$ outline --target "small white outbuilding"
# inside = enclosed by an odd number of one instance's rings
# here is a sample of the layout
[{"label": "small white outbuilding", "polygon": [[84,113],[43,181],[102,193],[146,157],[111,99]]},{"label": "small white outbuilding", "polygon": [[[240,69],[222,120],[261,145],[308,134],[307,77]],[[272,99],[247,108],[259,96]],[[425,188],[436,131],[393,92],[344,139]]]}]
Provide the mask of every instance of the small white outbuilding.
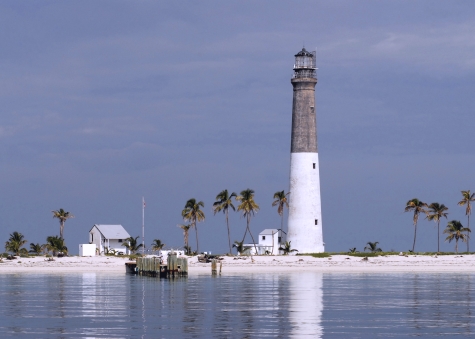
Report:
[{"label": "small white outbuilding", "polygon": [[[265,254],[272,255],[279,255],[279,248],[282,242],[282,231],[278,229],[266,229],[259,233],[258,243],[256,245],[252,244],[243,244],[245,250],[240,254],[245,255],[253,254],[251,255],[261,255]],[[257,248],[257,253],[255,252]]]},{"label": "small white outbuilding", "polygon": [[104,254],[104,250],[113,250],[117,252],[121,252],[125,254],[130,254],[126,247],[122,246],[125,240],[131,236],[129,234],[122,225],[109,225],[95,224],[89,232],[89,240],[90,244],[95,244],[96,250],[100,254]]},{"label": "small white outbuilding", "polygon": [[94,244],[80,244],[79,247],[79,256],[83,257],[86,256],[95,256],[96,254],[96,245]]}]

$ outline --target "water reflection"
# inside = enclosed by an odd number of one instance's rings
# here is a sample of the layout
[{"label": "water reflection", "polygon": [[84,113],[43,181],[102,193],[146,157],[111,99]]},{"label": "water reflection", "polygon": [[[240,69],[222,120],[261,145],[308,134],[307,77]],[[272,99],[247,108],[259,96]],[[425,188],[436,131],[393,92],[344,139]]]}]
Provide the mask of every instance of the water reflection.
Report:
[{"label": "water reflection", "polygon": [[132,276],[89,273],[64,275],[44,274],[0,274],[0,331],[2,337],[45,338],[81,337],[86,338],[304,338],[384,337],[403,338],[410,336],[436,337],[441,336],[473,337],[473,274],[324,274],[308,272],[294,274],[257,274],[213,277],[202,276],[171,280]]},{"label": "water reflection", "polygon": [[92,317],[96,315],[96,294],[97,296],[96,287],[96,273],[82,273],[82,287],[81,291],[82,297],[82,304],[81,309],[83,317]]},{"label": "water reflection", "polygon": [[322,290],[323,280],[323,274],[312,272],[302,272],[297,274],[293,274],[290,278],[290,283],[289,287],[290,295],[290,320],[292,324],[292,330],[289,337],[296,338],[321,338],[323,332],[321,324],[321,319],[323,307],[323,294]]}]

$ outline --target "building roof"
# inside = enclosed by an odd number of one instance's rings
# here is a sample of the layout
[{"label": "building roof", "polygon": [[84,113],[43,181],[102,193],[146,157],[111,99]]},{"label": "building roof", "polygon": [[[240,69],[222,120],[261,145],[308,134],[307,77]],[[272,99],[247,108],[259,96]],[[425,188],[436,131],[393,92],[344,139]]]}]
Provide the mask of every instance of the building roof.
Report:
[{"label": "building roof", "polygon": [[106,239],[125,239],[131,236],[129,234],[122,225],[100,225],[96,224],[92,227],[94,228],[95,226]]},{"label": "building roof", "polygon": [[274,235],[278,233],[280,231],[277,229],[264,229],[263,231],[258,234],[261,235],[270,235],[274,234]]}]

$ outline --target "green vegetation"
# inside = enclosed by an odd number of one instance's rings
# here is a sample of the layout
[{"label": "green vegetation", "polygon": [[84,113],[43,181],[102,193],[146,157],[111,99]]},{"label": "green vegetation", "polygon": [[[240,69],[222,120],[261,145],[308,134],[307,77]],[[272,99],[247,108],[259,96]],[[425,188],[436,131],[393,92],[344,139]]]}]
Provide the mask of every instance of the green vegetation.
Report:
[{"label": "green vegetation", "polygon": [[192,250],[190,246],[184,246],[185,255],[191,256],[195,254],[197,253],[192,252]]},{"label": "green vegetation", "polygon": [[152,250],[157,251],[163,250],[161,249],[167,244],[162,243],[160,239],[154,239],[152,244],[151,244],[152,246]]},{"label": "green vegetation", "polygon": [[40,255],[46,248],[46,244],[40,245],[39,243],[35,244],[34,243],[30,243],[30,253],[37,253],[35,254]]},{"label": "green vegetation", "polygon": [[283,230],[283,223],[284,209],[285,207],[289,208],[288,198],[288,194],[289,196],[290,192],[287,193],[286,194],[284,190],[282,191],[275,192],[273,198],[275,199],[272,204],[272,206],[278,206],[277,213],[278,211],[279,216],[281,216],[281,230]]},{"label": "green vegetation", "polygon": [[192,228],[195,228],[196,235],[197,253],[199,253],[199,246],[198,237],[197,222],[205,221],[205,216],[204,212],[199,207],[204,207],[204,203],[202,201],[196,202],[196,199],[192,198],[187,201],[183,210],[182,211],[182,217],[185,222],[190,221]]},{"label": "green vegetation", "polygon": [[54,256],[61,256],[65,254],[67,255],[68,253],[68,248],[65,246],[64,239],[60,237],[56,236],[48,236],[46,240],[47,240],[46,247],[48,251],[52,252],[53,257]]},{"label": "green vegetation", "polygon": [[[455,252],[458,253],[458,240],[467,241],[468,241],[469,237],[468,233],[471,232],[470,229],[463,227],[463,225],[459,222],[461,221],[453,220],[448,223],[448,224],[446,228],[443,233],[448,234],[446,241],[450,242],[455,239],[456,242],[455,247]],[[462,233],[467,231],[467,234]]]},{"label": "green vegetation", "polygon": [[[348,252],[328,253],[301,253],[296,255],[309,255],[316,258],[327,258],[333,255],[343,255],[359,257],[371,257],[391,255],[416,255],[420,256],[451,255],[458,254],[462,255],[475,254],[469,252],[471,206],[475,199],[475,194],[468,190],[461,192],[462,198],[457,204],[464,207],[467,218],[467,228],[458,220],[449,221],[442,233],[446,235],[445,241],[450,243],[455,239],[455,252],[440,252],[440,220],[448,217],[448,207],[437,202],[427,204],[415,198],[407,201],[404,212],[412,212],[412,219],[414,227],[414,236],[412,250],[401,252],[384,252],[378,246],[379,242],[368,242],[361,253],[355,247],[349,248]],[[220,212],[224,212],[228,236],[229,255],[233,255],[231,250],[235,247],[240,254],[244,253],[253,247],[257,253],[257,246],[250,228],[251,219],[261,209],[254,199],[254,190],[248,189],[241,191],[239,196],[225,189],[216,196],[212,208],[215,215]],[[75,216],[63,209],[52,211],[54,218],[58,219],[60,224],[60,236],[47,236],[47,244],[35,243],[29,243],[29,251],[23,246],[28,242],[21,233],[14,231],[5,243],[5,253],[0,254],[0,258],[17,256],[25,257],[44,254],[48,257],[68,254],[68,249],[65,244],[63,235],[65,222]],[[183,230],[185,255],[199,254],[199,240],[197,223],[205,221],[204,202],[192,198],[187,201],[180,215],[190,224],[176,225]],[[418,220],[421,213],[425,214],[427,220],[437,222],[437,252],[415,252],[417,233]],[[229,209],[240,212],[246,219],[246,227],[242,241],[236,241],[232,245],[230,236]],[[280,230],[283,230],[285,207],[289,208],[289,192],[281,191],[274,192],[272,206],[276,208],[281,220]],[[138,243],[138,236],[125,239],[122,245],[131,251],[131,259],[139,255],[135,254],[143,245]],[[196,234],[196,252],[193,252],[189,244],[189,232],[191,228],[195,228]],[[293,249],[290,242],[285,242],[278,248],[285,256],[299,249]],[[160,239],[153,239],[152,250],[161,250],[166,246]],[[459,254],[459,240],[467,243],[467,251]],[[104,250],[106,255],[116,255],[121,252],[109,248]],[[253,245],[243,246],[248,232],[252,239]],[[235,207],[231,198],[235,198],[239,205]],[[269,249],[265,252],[267,256],[273,252]]]},{"label": "green vegetation", "polygon": [[125,239],[122,245],[128,249],[132,255],[136,253],[143,245],[144,244],[138,244],[137,238],[138,240],[139,236],[135,237],[135,238],[131,236],[131,237]]},{"label": "green vegetation", "polygon": [[53,214],[53,218],[55,218],[59,219],[60,227],[60,238],[63,239],[64,239],[63,234],[65,221],[71,218],[75,218],[74,217],[70,212],[67,212],[61,208],[61,209],[54,211],[52,211]]},{"label": "green vegetation", "polygon": [[189,231],[191,227],[191,225],[190,224],[186,225],[182,224],[180,225],[176,225],[183,230],[184,240],[184,244],[185,254],[187,254],[191,253],[191,247],[190,247],[188,242],[189,236]]},{"label": "green vegetation", "polygon": [[235,247],[238,253],[238,255],[242,253],[243,251],[244,253],[244,245],[243,247],[244,241],[239,242],[239,241],[236,240],[232,246],[233,247]]},{"label": "green vegetation", "polygon": [[129,260],[134,261],[138,258],[143,256],[140,254],[132,254],[129,256]]},{"label": "green vegetation", "polygon": [[367,242],[367,246],[365,246],[364,251],[368,250],[372,253],[378,252],[382,252],[381,248],[380,248],[376,246],[380,243],[378,242]]},{"label": "green vegetation", "polygon": [[10,236],[8,241],[6,241],[5,246],[5,250],[14,254],[15,255],[19,255],[22,249],[22,247],[27,241],[21,233],[14,231]]},{"label": "green vegetation", "polygon": [[241,211],[243,216],[246,217],[247,225],[242,242],[244,242],[247,231],[250,234],[255,248],[256,253],[258,253],[255,240],[251,232],[249,227],[251,216],[254,216],[260,208],[254,200],[254,191],[251,189],[248,189],[241,191],[240,196],[236,197],[236,200],[241,202],[241,203],[236,210]]},{"label": "green vegetation", "polygon": [[235,212],[235,208],[232,202],[232,198],[237,196],[236,192],[232,192],[229,196],[228,190],[226,189],[222,191],[216,196],[216,200],[213,206],[213,210],[215,215],[217,213],[222,211],[225,215],[225,217],[228,233],[229,253],[232,254],[232,249],[230,235],[230,229],[229,225],[228,212],[229,208],[232,208]]},{"label": "green vegetation", "polygon": [[[470,190],[466,191],[461,191],[463,197],[461,201],[457,203],[461,206],[466,206],[466,212],[465,210],[468,219],[467,220],[467,226],[468,232],[471,232],[470,229],[469,223],[471,211],[471,202],[475,201],[475,193],[470,194]],[[469,252],[469,238],[467,238],[467,252]]]},{"label": "green vegetation", "polygon": [[114,250],[116,249],[108,248],[104,248],[104,255],[109,256],[120,256],[124,254],[120,251]]},{"label": "green vegetation", "polygon": [[291,246],[291,241],[286,241],[284,245],[284,246],[279,247],[279,251],[283,251],[284,253],[282,254],[287,255],[290,253],[294,252],[298,252],[298,250],[296,249],[292,249]]},{"label": "green vegetation", "polygon": [[446,212],[448,209],[444,204],[440,204],[435,202],[433,203],[432,203],[428,206],[429,210],[425,213],[427,214],[426,218],[431,221],[433,220],[437,222],[438,235],[438,239],[437,252],[441,251],[440,250],[440,219],[444,217],[447,218],[448,213]]},{"label": "green vegetation", "polygon": [[409,212],[412,211],[413,213],[414,234],[414,238],[412,250],[414,253],[416,240],[417,226],[418,218],[420,213],[426,213],[426,211],[423,207],[427,207],[427,204],[420,201],[416,198],[415,198],[411,200],[410,200],[406,203],[405,212]]}]

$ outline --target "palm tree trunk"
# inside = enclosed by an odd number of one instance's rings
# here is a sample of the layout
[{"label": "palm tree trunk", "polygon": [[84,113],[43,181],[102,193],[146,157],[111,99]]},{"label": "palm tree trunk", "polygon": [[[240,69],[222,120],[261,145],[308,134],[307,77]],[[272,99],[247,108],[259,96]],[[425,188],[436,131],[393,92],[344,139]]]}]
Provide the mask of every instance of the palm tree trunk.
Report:
[{"label": "palm tree trunk", "polygon": [[271,255],[274,255],[274,236],[275,234],[272,230],[272,244]]},{"label": "palm tree trunk", "polygon": [[199,247],[198,236],[198,232],[196,223],[196,219],[194,222],[194,226],[196,235],[197,253],[198,255],[199,253]]},{"label": "palm tree trunk", "polygon": [[65,221],[60,221],[60,238],[63,239],[64,222]]},{"label": "palm tree trunk", "polygon": [[[469,254],[469,238],[467,238],[467,251]],[[468,222],[467,227],[470,231],[469,223],[469,219],[470,215],[468,215]],[[469,234],[469,232],[466,233]]]},{"label": "palm tree trunk", "polygon": [[[284,211],[281,216],[281,227],[280,231],[283,232],[283,227]],[[274,233],[273,235],[273,240],[272,238],[273,243],[272,248],[272,255],[274,255]],[[277,235],[279,234],[277,231]],[[280,242],[279,245],[280,247]]]},{"label": "palm tree trunk", "polygon": [[230,252],[229,251],[230,255],[232,255],[232,249],[230,237],[230,232],[228,216],[228,211],[226,208],[226,221],[228,232],[228,240]]},{"label": "palm tree trunk", "polygon": [[458,238],[456,238],[456,243],[455,248],[457,255],[458,253]]},{"label": "palm tree trunk", "polygon": [[440,253],[440,247],[439,249],[440,245],[440,219],[438,219],[438,248],[437,253]]},{"label": "palm tree trunk", "polygon": [[256,254],[257,256],[258,254],[257,247],[253,236],[251,232],[249,227],[250,219],[250,214],[248,214],[247,223],[247,228],[250,234],[255,248]]},{"label": "palm tree trunk", "polygon": [[414,239],[412,251],[413,253],[415,249],[416,238],[417,224],[417,222],[413,225],[415,226]]},{"label": "palm tree trunk", "polygon": [[245,233],[243,237],[242,242],[244,242],[246,234],[247,234],[248,228],[247,226],[245,232]]},{"label": "palm tree trunk", "polygon": [[284,213],[283,213],[281,217],[281,232],[283,232],[283,227]]}]

